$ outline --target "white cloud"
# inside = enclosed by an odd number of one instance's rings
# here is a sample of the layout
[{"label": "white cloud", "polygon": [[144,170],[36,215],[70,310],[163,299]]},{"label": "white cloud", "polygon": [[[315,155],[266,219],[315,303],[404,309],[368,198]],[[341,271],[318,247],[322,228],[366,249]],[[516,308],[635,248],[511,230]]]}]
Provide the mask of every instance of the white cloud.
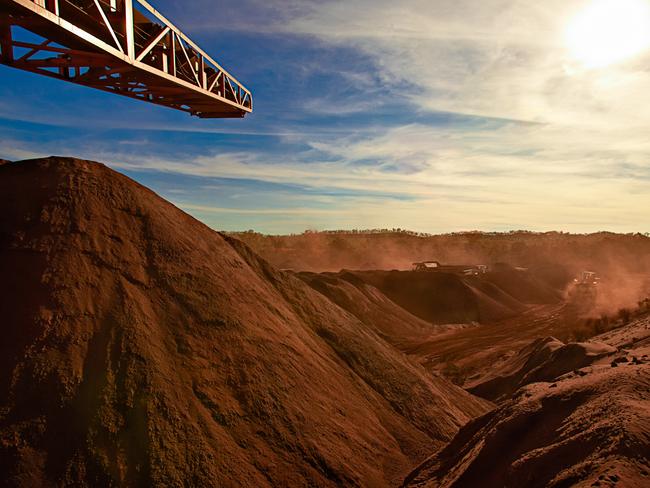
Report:
[{"label": "white cloud", "polygon": [[[305,207],[305,202],[322,205],[322,198],[301,194],[297,208],[270,209],[269,213],[311,217],[315,227],[337,228],[347,222],[353,227],[405,227],[426,231],[438,231],[480,228],[484,230],[522,228],[591,231],[606,229],[624,231],[642,230],[650,200],[650,169],[647,163],[650,152],[650,140],[627,137],[623,131],[612,131],[606,135],[582,129],[569,132],[557,126],[509,123],[499,127],[445,128],[416,124],[392,129],[372,138],[362,135],[352,135],[332,141],[313,141],[312,146],[328,158],[328,162],[308,161],[295,156],[284,161],[269,161],[264,153],[229,153],[197,157],[184,163],[157,159],[123,161],[114,166],[133,169],[152,169],[197,175],[250,179],[339,191],[358,192],[357,196],[327,199],[325,207]],[[395,195],[389,202],[383,197],[367,197],[364,193]],[[240,214],[256,214],[252,208]]]},{"label": "white cloud", "polygon": [[23,142],[12,139],[2,138],[0,140],[0,157],[12,161],[17,161],[42,157],[46,157],[47,153],[38,149],[27,147]]},{"label": "white cloud", "polygon": [[650,80],[647,59],[637,58],[627,63],[601,70],[586,70],[575,61],[564,41],[566,27],[573,16],[588,3],[584,0],[547,0],[543,2],[528,0],[405,0],[398,2],[387,0],[344,0],[312,3],[310,8],[280,28],[287,32],[307,34],[336,45],[356,48],[373,58],[387,88],[398,93],[406,82],[417,88],[407,91],[413,103],[425,110],[446,111],[492,117],[573,125],[606,126],[621,124],[636,128],[646,126],[650,120],[650,104],[638,102],[645,99]]},{"label": "white cloud", "polygon": [[187,203],[178,203],[179,207],[185,210],[190,211],[224,214],[252,215],[328,215],[340,216],[342,212],[341,210],[327,209],[303,208],[278,208],[274,209],[264,208],[254,208],[250,209],[230,208],[191,204]]},{"label": "white cloud", "polygon": [[[271,231],[308,225],[321,228],[354,227],[404,227],[431,232],[467,229],[498,230],[517,229],[591,231],[603,229],[624,231],[647,230],[647,210],[650,206],[650,98],[650,56],[646,55],[603,69],[586,69],[573,58],[563,39],[566,25],[589,0],[358,0],[278,3],[253,1],[263,12],[276,11],[235,24],[239,29],[304,35],[331,46],[352,48],[371,60],[375,71],[368,73],[368,65],[342,72],[344,85],[364,86],[368,93],[344,105],[336,98],[338,85],[326,93],[315,93],[295,117],[295,128],[314,114],[369,114],[363,131],[345,125],[305,126],[305,130],[296,130],[250,131],[251,135],[271,134],[294,147],[282,157],[249,144],[241,150],[189,156],[180,162],[164,155],[141,157],[115,152],[98,153],[92,146],[77,155],[111,163],[115,168],[162,171],[208,177],[240,178],[359,194],[344,198],[303,195],[276,209],[258,205],[244,210],[188,203],[184,208],[202,214],[232,215],[232,219],[259,215],[276,216],[263,230]],[[375,116],[374,110],[387,102],[403,102],[404,114],[415,113],[418,123],[396,123]],[[461,117],[439,123],[422,122],[431,111],[478,115],[474,122]],[[398,196],[390,200],[363,196],[371,193]],[[156,128],[178,130],[171,124],[161,122]],[[317,59],[304,69],[321,69]],[[5,153],[21,151],[4,146]],[[190,130],[205,130],[193,123]]]},{"label": "white cloud", "polygon": [[[253,228],[267,232],[301,231],[305,228],[344,228],[399,227],[430,232],[473,229],[488,230],[506,230],[513,229],[591,231],[604,229],[619,231],[644,231],[650,199],[650,171],[647,161],[650,143],[613,131],[606,139],[597,139],[586,130],[567,134],[552,125],[526,125],[510,123],[499,127],[447,128],[416,125],[394,128],[372,138],[360,134],[333,141],[314,140],[311,144],[328,157],[326,161],[307,161],[300,156],[312,156],[310,152],[273,161],[263,152],[234,152],[192,157],[179,161],[158,156],[145,158],[124,153],[98,153],[94,148],[78,151],[77,156],[103,161],[118,169],[159,171],[206,177],[237,178],[285,184],[296,189],[281,192],[248,190],[242,201],[255,203],[250,207],[236,208],[194,202],[185,194],[169,196],[183,208],[216,228],[236,229]],[[0,150],[7,154],[8,149],[0,143]],[[325,189],[332,194],[324,197]],[[573,142],[557,144],[559,140]]]}]

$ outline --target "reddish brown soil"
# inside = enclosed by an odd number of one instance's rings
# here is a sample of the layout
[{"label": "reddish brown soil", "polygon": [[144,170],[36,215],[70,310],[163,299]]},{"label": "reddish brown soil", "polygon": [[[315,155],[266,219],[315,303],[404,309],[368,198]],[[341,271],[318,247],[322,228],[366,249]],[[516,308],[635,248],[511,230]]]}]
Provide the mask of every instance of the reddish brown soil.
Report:
[{"label": "reddish brown soil", "polygon": [[609,356],[617,352],[616,348],[607,344],[594,342],[565,344],[553,337],[549,337],[541,339],[537,339],[517,353],[514,357],[497,366],[490,368],[488,379],[483,378],[481,383],[474,386],[466,385],[467,389],[474,394],[493,401],[500,401],[509,399],[513,393],[521,387],[535,382],[552,381],[565,374],[587,366],[604,357]]},{"label": "reddish brown soil", "polygon": [[483,417],[472,422],[462,429],[452,442],[421,465],[407,479],[407,486],[428,487],[569,487],[645,487],[650,485],[650,346],[650,319],[645,318],[617,331],[599,336],[583,346],[586,350],[603,352],[603,342],[608,341],[612,353],[595,360],[592,365],[559,377],[554,382],[538,382],[518,390],[514,398]]},{"label": "reddish brown soil", "polygon": [[563,304],[534,306],[514,317],[487,324],[451,329],[441,334],[432,334],[427,337],[413,337],[403,342],[402,350],[415,358],[429,370],[436,371],[454,370],[457,381],[461,384],[475,384],[482,381],[495,368],[502,362],[507,360],[518,351],[540,337],[563,335],[566,328],[563,318]]},{"label": "reddish brown soil", "polygon": [[134,182],[98,164],[68,159],[50,158],[0,166],[0,277],[0,312],[3,339],[0,343],[0,486],[384,486],[398,482],[429,451],[452,437],[460,426],[488,410],[490,404],[415,366],[378,335],[379,326],[370,327],[290,274],[276,271],[240,242],[218,234]]},{"label": "reddish brown soil", "polygon": [[413,262],[434,259],[446,264],[485,264],[503,262],[528,268],[556,288],[562,287],[583,270],[594,270],[609,281],[625,281],[628,276],[641,272],[647,275],[650,271],[650,237],[639,234],[616,234],[605,232],[580,235],[552,232],[541,233],[525,232],[491,233],[470,232],[441,235],[416,235],[412,233],[387,231],[355,232],[335,231],[286,236],[268,236],[249,232],[236,235],[271,263],[281,268],[292,268],[298,271],[338,271],[342,269],[398,269],[403,270],[410,269]]},{"label": "reddish brown soil", "polygon": [[534,278],[530,273],[519,272],[511,268],[507,269],[502,266],[501,270],[474,277],[442,272],[392,271],[344,271],[340,273],[324,273],[319,276],[312,273],[301,273],[300,276],[317,289],[333,299],[336,294],[344,295],[352,290],[350,286],[333,294],[333,280],[339,280],[339,284],[346,282],[360,289],[371,287],[403,309],[425,321],[434,324],[456,324],[477,322],[488,323],[517,315],[526,310],[527,305],[557,303],[561,301],[562,294],[560,290],[556,290]]},{"label": "reddish brown soil", "polygon": [[[499,265],[490,273],[475,278],[436,272],[361,271],[334,273],[297,273],[304,281],[371,327],[375,327],[378,333],[429,370],[442,374],[477,395],[492,401],[505,401],[520,387],[535,381],[547,380],[576,368],[590,364],[602,353],[578,344],[564,344],[551,336],[568,340],[583,326],[567,311],[571,308],[563,303],[540,305],[533,304],[558,301],[559,292],[535,274],[515,270],[505,265]],[[414,315],[427,318],[433,322],[462,322],[434,326]],[[480,327],[473,319],[482,319]],[[551,346],[559,343],[557,351]]]},{"label": "reddish brown soil", "polygon": [[[534,234],[420,237],[391,234],[380,252],[368,252],[373,236],[301,236],[271,239],[249,234],[242,236],[265,252],[287,246],[271,257],[286,268],[312,260],[401,259],[405,262],[433,258],[461,262],[490,262],[507,255],[513,263],[531,265],[527,273],[502,264],[480,278],[441,273],[368,271],[315,274],[277,271],[240,241],[211,230],[145,188],[99,164],[60,158],[0,164],[0,318],[0,486],[396,486],[418,463],[406,481],[413,486],[497,487],[508,486],[648,486],[650,479],[650,318],[646,317],[582,343],[564,343],[553,337],[567,337],[566,309],[560,293],[574,272],[597,262],[607,266],[610,279],[636,273],[633,280],[608,281],[600,298],[613,303],[633,302],[641,292],[650,249],[646,236]],[[480,394],[500,402],[499,407],[469,394],[426,370],[440,372]],[[623,263],[619,274],[614,255]]]},{"label": "reddish brown soil", "polygon": [[399,271],[385,272],[377,271],[375,272],[356,272],[363,280],[375,286],[393,301],[420,318],[430,322],[439,324],[450,323],[466,323],[492,320],[492,319],[515,315],[524,308],[522,304],[506,296],[498,296],[499,290],[492,290],[493,294],[487,294],[479,280],[464,279],[455,274],[428,272]]},{"label": "reddish brown soil", "polygon": [[352,314],[390,343],[399,347],[408,341],[410,337],[419,337],[447,330],[446,326],[435,326],[415,316],[396,304],[375,287],[365,282],[353,273],[344,272],[339,274],[327,273],[319,274],[306,272],[297,274],[301,279],[335,303]]},{"label": "reddish brown soil", "polygon": [[[650,294],[650,236],[639,234],[615,234],[606,232],[578,235],[555,232],[538,233],[528,232],[488,233],[472,232],[437,235],[419,235],[403,231],[334,231],[330,232],[314,232],[288,236],[266,236],[250,232],[235,234],[273,265],[298,271],[337,272],[343,269],[368,270],[410,270],[414,261],[435,260],[445,264],[488,264],[501,262],[528,269],[531,274],[554,289],[562,289],[584,270],[596,271],[601,278],[602,298],[595,304],[594,317],[604,313],[613,314],[623,307],[635,307],[638,301]],[[509,279],[499,284],[509,294],[512,284]],[[524,291],[515,285],[516,292]]]}]

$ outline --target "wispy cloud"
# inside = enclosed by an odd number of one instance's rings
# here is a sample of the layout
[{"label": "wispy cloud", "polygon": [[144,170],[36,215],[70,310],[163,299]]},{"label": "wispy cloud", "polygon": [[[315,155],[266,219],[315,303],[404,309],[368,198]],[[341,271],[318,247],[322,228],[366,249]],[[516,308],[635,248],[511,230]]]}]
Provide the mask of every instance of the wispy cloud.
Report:
[{"label": "wispy cloud", "polygon": [[[650,84],[649,53],[605,69],[587,69],[573,58],[564,41],[565,25],[589,0],[402,0],[343,0],[269,2],[253,0],[224,5],[216,16],[213,1],[193,1],[191,12],[176,2],[160,0],[161,8],[206,49],[245,70],[256,98],[256,113],[244,121],[200,121],[153,107],[102,94],[90,95],[81,88],[66,89],[58,100],[51,100],[52,81],[35,81],[17,98],[18,83],[0,79],[0,117],[15,119],[1,124],[8,129],[0,140],[0,155],[14,159],[57,153],[103,161],[136,177],[214,227],[228,229],[254,228],[269,232],[299,231],[305,228],[376,227],[406,227],[430,232],[469,229],[647,230],[647,209],[650,205],[650,106],[647,91]],[[48,110],[37,112],[32,106],[46,106]]]},{"label": "wispy cloud", "polygon": [[276,209],[260,208],[243,209],[219,207],[181,203],[177,204],[182,208],[189,211],[205,212],[221,214],[225,213],[229,214],[248,215],[324,215],[339,215],[343,212],[332,209],[296,208],[280,208]]},{"label": "wispy cloud", "polygon": [[563,38],[568,21],[588,2],[581,0],[535,2],[531,0],[489,0],[478,2],[471,0],[406,0],[399,2],[384,0],[347,0],[311,3],[290,21],[276,28],[289,32],[313,36],[324,42],[358,49],[373,58],[388,90],[398,91],[404,83],[416,86],[419,90],[408,90],[411,101],[422,109],[454,112],[501,118],[569,124],[610,126],[617,123],[640,128],[650,120],[650,105],[638,106],[650,82],[647,56],[617,67],[599,71],[582,69],[571,57]]}]

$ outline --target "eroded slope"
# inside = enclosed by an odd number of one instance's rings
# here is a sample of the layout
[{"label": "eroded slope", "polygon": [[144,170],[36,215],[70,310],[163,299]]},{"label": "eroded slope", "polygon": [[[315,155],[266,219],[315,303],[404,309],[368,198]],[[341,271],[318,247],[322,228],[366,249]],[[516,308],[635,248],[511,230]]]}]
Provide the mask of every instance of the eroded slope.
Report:
[{"label": "eroded slope", "polygon": [[214,232],[136,183],[96,163],[56,158],[1,165],[0,170],[0,276],[0,311],[3,339],[0,344],[0,484],[12,486],[66,485],[227,486],[387,485],[401,477],[431,447],[451,438],[461,424],[486,411],[490,405],[413,365],[364,324],[292,276],[274,270],[242,244]]},{"label": "eroded slope", "polygon": [[[560,376],[552,382],[537,382],[519,389],[513,398],[497,409],[463,427],[451,443],[435,454],[407,477],[406,485],[421,487],[569,487],[603,487],[607,486],[646,487],[650,481],[650,319],[639,319],[628,326],[597,337],[594,341],[580,345],[587,353],[593,353],[590,365]],[[543,340],[553,352],[561,351],[568,346]]]}]

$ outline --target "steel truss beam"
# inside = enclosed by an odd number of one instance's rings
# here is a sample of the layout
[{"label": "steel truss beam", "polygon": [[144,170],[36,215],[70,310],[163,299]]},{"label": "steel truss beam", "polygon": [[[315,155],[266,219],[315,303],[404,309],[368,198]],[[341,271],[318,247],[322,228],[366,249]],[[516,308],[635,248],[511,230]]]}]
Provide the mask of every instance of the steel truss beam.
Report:
[{"label": "steel truss beam", "polygon": [[[247,89],[144,0],[0,0],[0,62],[16,68],[184,111],[202,118],[239,118],[253,111],[252,93]],[[24,40],[19,39],[22,29],[35,34],[43,40],[34,41],[32,36],[23,36]]]}]

